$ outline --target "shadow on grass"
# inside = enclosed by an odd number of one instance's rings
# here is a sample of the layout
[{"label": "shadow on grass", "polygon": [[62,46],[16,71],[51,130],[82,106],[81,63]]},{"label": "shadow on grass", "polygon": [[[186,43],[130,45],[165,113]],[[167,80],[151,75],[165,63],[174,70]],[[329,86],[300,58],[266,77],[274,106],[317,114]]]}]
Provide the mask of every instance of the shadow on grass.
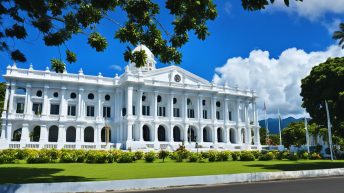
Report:
[{"label": "shadow on grass", "polygon": [[246,166],[251,167],[258,167],[264,169],[272,170],[289,171],[305,170],[322,169],[341,168],[343,168],[344,166],[344,162],[342,162],[338,163],[329,161],[327,162],[313,162],[309,163],[305,162],[295,162],[291,164],[290,163],[286,164],[275,164],[271,165],[259,164],[249,164]]},{"label": "shadow on grass", "polygon": [[70,182],[89,181],[93,181],[97,179],[92,178],[88,178],[80,176],[57,176],[56,174],[63,171],[63,169],[49,168],[32,168],[12,167],[8,167],[4,168],[0,167],[0,184],[12,184],[35,183],[39,183],[62,182]]}]

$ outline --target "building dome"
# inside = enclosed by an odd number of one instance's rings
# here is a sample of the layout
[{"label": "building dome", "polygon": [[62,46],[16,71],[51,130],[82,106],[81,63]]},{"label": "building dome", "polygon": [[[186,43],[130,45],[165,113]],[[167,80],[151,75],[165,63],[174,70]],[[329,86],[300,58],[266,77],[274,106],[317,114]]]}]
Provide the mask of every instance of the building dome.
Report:
[{"label": "building dome", "polygon": [[[155,67],[156,62],[154,58],[154,55],[147,46],[141,44],[137,46],[132,52],[133,54],[135,51],[139,51],[144,50],[147,56],[146,62],[144,66],[140,67],[141,70],[144,71],[148,71],[157,69]],[[129,67],[131,71],[136,71],[140,68],[137,68],[135,63],[129,61]]]}]

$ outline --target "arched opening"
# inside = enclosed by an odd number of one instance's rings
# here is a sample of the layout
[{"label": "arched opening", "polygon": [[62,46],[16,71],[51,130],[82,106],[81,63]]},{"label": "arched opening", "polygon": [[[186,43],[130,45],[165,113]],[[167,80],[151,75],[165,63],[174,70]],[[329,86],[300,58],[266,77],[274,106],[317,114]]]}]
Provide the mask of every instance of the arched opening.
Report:
[{"label": "arched opening", "polygon": [[40,126],[35,126],[37,127],[34,127],[32,131],[31,131],[29,135],[30,137],[30,141],[33,142],[39,142],[40,138],[41,128]]},{"label": "arched opening", "polygon": [[188,137],[188,142],[196,142],[196,131],[195,130],[197,129],[193,128],[195,127],[189,126],[187,135]]},{"label": "arched opening", "polygon": [[203,130],[203,142],[211,142],[211,129],[209,127],[205,127]]},{"label": "arched opening", "polygon": [[158,131],[158,141],[166,141],[166,131],[164,126],[160,125],[159,124]]},{"label": "arched opening", "polygon": [[84,130],[84,142],[94,142],[94,131],[93,127],[86,127]]},{"label": "arched opening", "polygon": [[48,140],[48,142],[57,142],[58,140],[58,127],[54,125],[53,127],[52,125],[49,129]]},{"label": "arched opening", "polygon": [[232,143],[236,143],[235,138],[235,130],[232,128],[230,128],[229,136],[230,135],[229,137],[230,139],[231,144]]},{"label": "arched opening", "polygon": [[224,137],[223,133],[223,129],[222,128],[218,128],[217,131],[217,138],[218,142],[224,142],[223,135]]},{"label": "arched opening", "polygon": [[146,125],[144,125],[143,128],[143,137],[144,141],[151,141],[150,132],[150,128]]},{"label": "arched opening", "polygon": [[255,145],[254,144],[255,133],[253,129],[251,129],[251,145]]},{"label": "arched opening", "polygon": [[181,138],[181,132],[179,127],[178,126],[174,126],[173,131],[173,138],[175,142],[178,142],[182,141]]},{"label": "arched opening", "polygon": [[241,129],[241,134],[242,144],[245,144],[246,143],[245,134],[245,129],[243,129],[245,128]]},{"label": "arched opening", "polygon": [[[106,142],[106,127],[103,127],[101,131],[101,142]],[[109,130],[108,137],[109,135],[108,142],[111,142],[111,129],[109,126]]]},{"label": "arched opening", "polygon": [[76,128],[72,126],[71,126],[67,128],[66,133],[66,142],[75,142],[76,140]]},{"label": "arched opening", "polygon": [[20,128],[13,131],[12,141],[20,141],[22,132],[22,128]]}]

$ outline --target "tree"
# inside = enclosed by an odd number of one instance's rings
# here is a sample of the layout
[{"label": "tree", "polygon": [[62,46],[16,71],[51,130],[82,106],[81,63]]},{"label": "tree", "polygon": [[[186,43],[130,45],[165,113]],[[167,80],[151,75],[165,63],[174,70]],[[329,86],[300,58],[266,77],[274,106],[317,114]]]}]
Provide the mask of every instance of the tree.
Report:
[{"label": "tree", "polygon": [[299,147],[304,144],[306,143],[306,134],[305,127],[303,122],[292,122],[294,123],[290,123],[288,127],[284,128],[282,131],[282,142],[285,147],[289,147],[292,145]]},{"label": "tree", "polygon": [[[107,39],[100,34],[98,25],[104,19],[112,22],[114,26],[114,38],[127,45],[127,49],[124,53],[124,59],[135,63],[139,67],[144,65],[145,60],[140,60],[146,57],[145,51],[139,51],[131,52],[131,46],[136,46],[139,44],[144,44],[151,49],[157,58],[163,63],[172,63],[181,64],[182,55],[178,50],[189,41],[189,32],[194,32],[198,39],[203,40],[209,35],[207,24],[208,20],[214,20],[217,16],[216,5],[210,0],[165,0],[165,7],[173,18],[172,25],[173,32],[169,32],[165,26],[158,20],[157,16],[160,12],[160,5],[150,0],[39,0],[5,0],[0,2],[0,22],[2,25],[0,32],[0,51],[9,53],[11,57],[14,61],[23,62],[27,60],[24,53],[15,47],[10,45],[13,41],[10,39],[24,40],[28,37],[27,28],[29,26],[39,31],[46,46],[54,46],[63,47],[65,51],[65,59],[70,63],[77,62],[77,55],[71,50],[67,46],[69,40],[74,36],[78,34],[83,34],[88,36],[88,44],[98,52],[104,51],[108,45]],[[252,11],[263,9],[270,4],[274,3],[274,0],[242,0],[242,5],[245,10]],[[51,59],[52,67],[56,72],[64,72],[65,65],[60,56],[59,59]],[[111,16],[114,11],[119,11],[128,17],[126,23],[121,23]],[[289,7],[289,0],[284,0],[285,4]]]},{"label": "tree", "polygon": [[339,29],[339,31],[335,31],[333,34],[333,39],[339,40],[339,43],[338,43],[344,50],[344,23],[340,23],[339,26],[340,31]]},{"label": "tree", "polygon": [[332,129],[333,136],[338,136],[342,138],[344,137],[344,83],[344,58],[329,58],[326,62],[322,63],[317,66],[313,67],[309,75],[302,80],[301,91],[302,100],[303,102],[301,106],[305,108],[312,118],[312,122],[313,121],[322,127],[327,127],[327,119],[325,105],[325,100],[327,100],[329,108],[331,122],[333,126]]}]

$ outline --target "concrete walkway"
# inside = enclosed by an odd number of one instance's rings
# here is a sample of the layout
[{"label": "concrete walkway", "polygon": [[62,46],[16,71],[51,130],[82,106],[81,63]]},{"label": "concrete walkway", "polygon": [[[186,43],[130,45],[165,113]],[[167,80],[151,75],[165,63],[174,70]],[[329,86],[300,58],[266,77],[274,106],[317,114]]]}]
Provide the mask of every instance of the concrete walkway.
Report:
[{"label": "concrete walkway", "polygon": [[336,169],[304,170],[298,171],[270,172],[248,173],[235,174],[221,175],[199,176],[184,177],[162,178],[141,179],[129,180],[98,181],[88,182],[72,182],[50,183],[17,184],[8,184],[0,185],[0,192],[13,193],[24,193],[32,192],[36,193],[57,192],[83,192],[106,191],[112,190],[116,191],[125,190],[142,189],[163,188],[177,186],[207,185],[225,184],[234,183],[253,182],[275,180],[293,179],[317,177],[336,176],[344,176],[344,168],[338,168]]}]

